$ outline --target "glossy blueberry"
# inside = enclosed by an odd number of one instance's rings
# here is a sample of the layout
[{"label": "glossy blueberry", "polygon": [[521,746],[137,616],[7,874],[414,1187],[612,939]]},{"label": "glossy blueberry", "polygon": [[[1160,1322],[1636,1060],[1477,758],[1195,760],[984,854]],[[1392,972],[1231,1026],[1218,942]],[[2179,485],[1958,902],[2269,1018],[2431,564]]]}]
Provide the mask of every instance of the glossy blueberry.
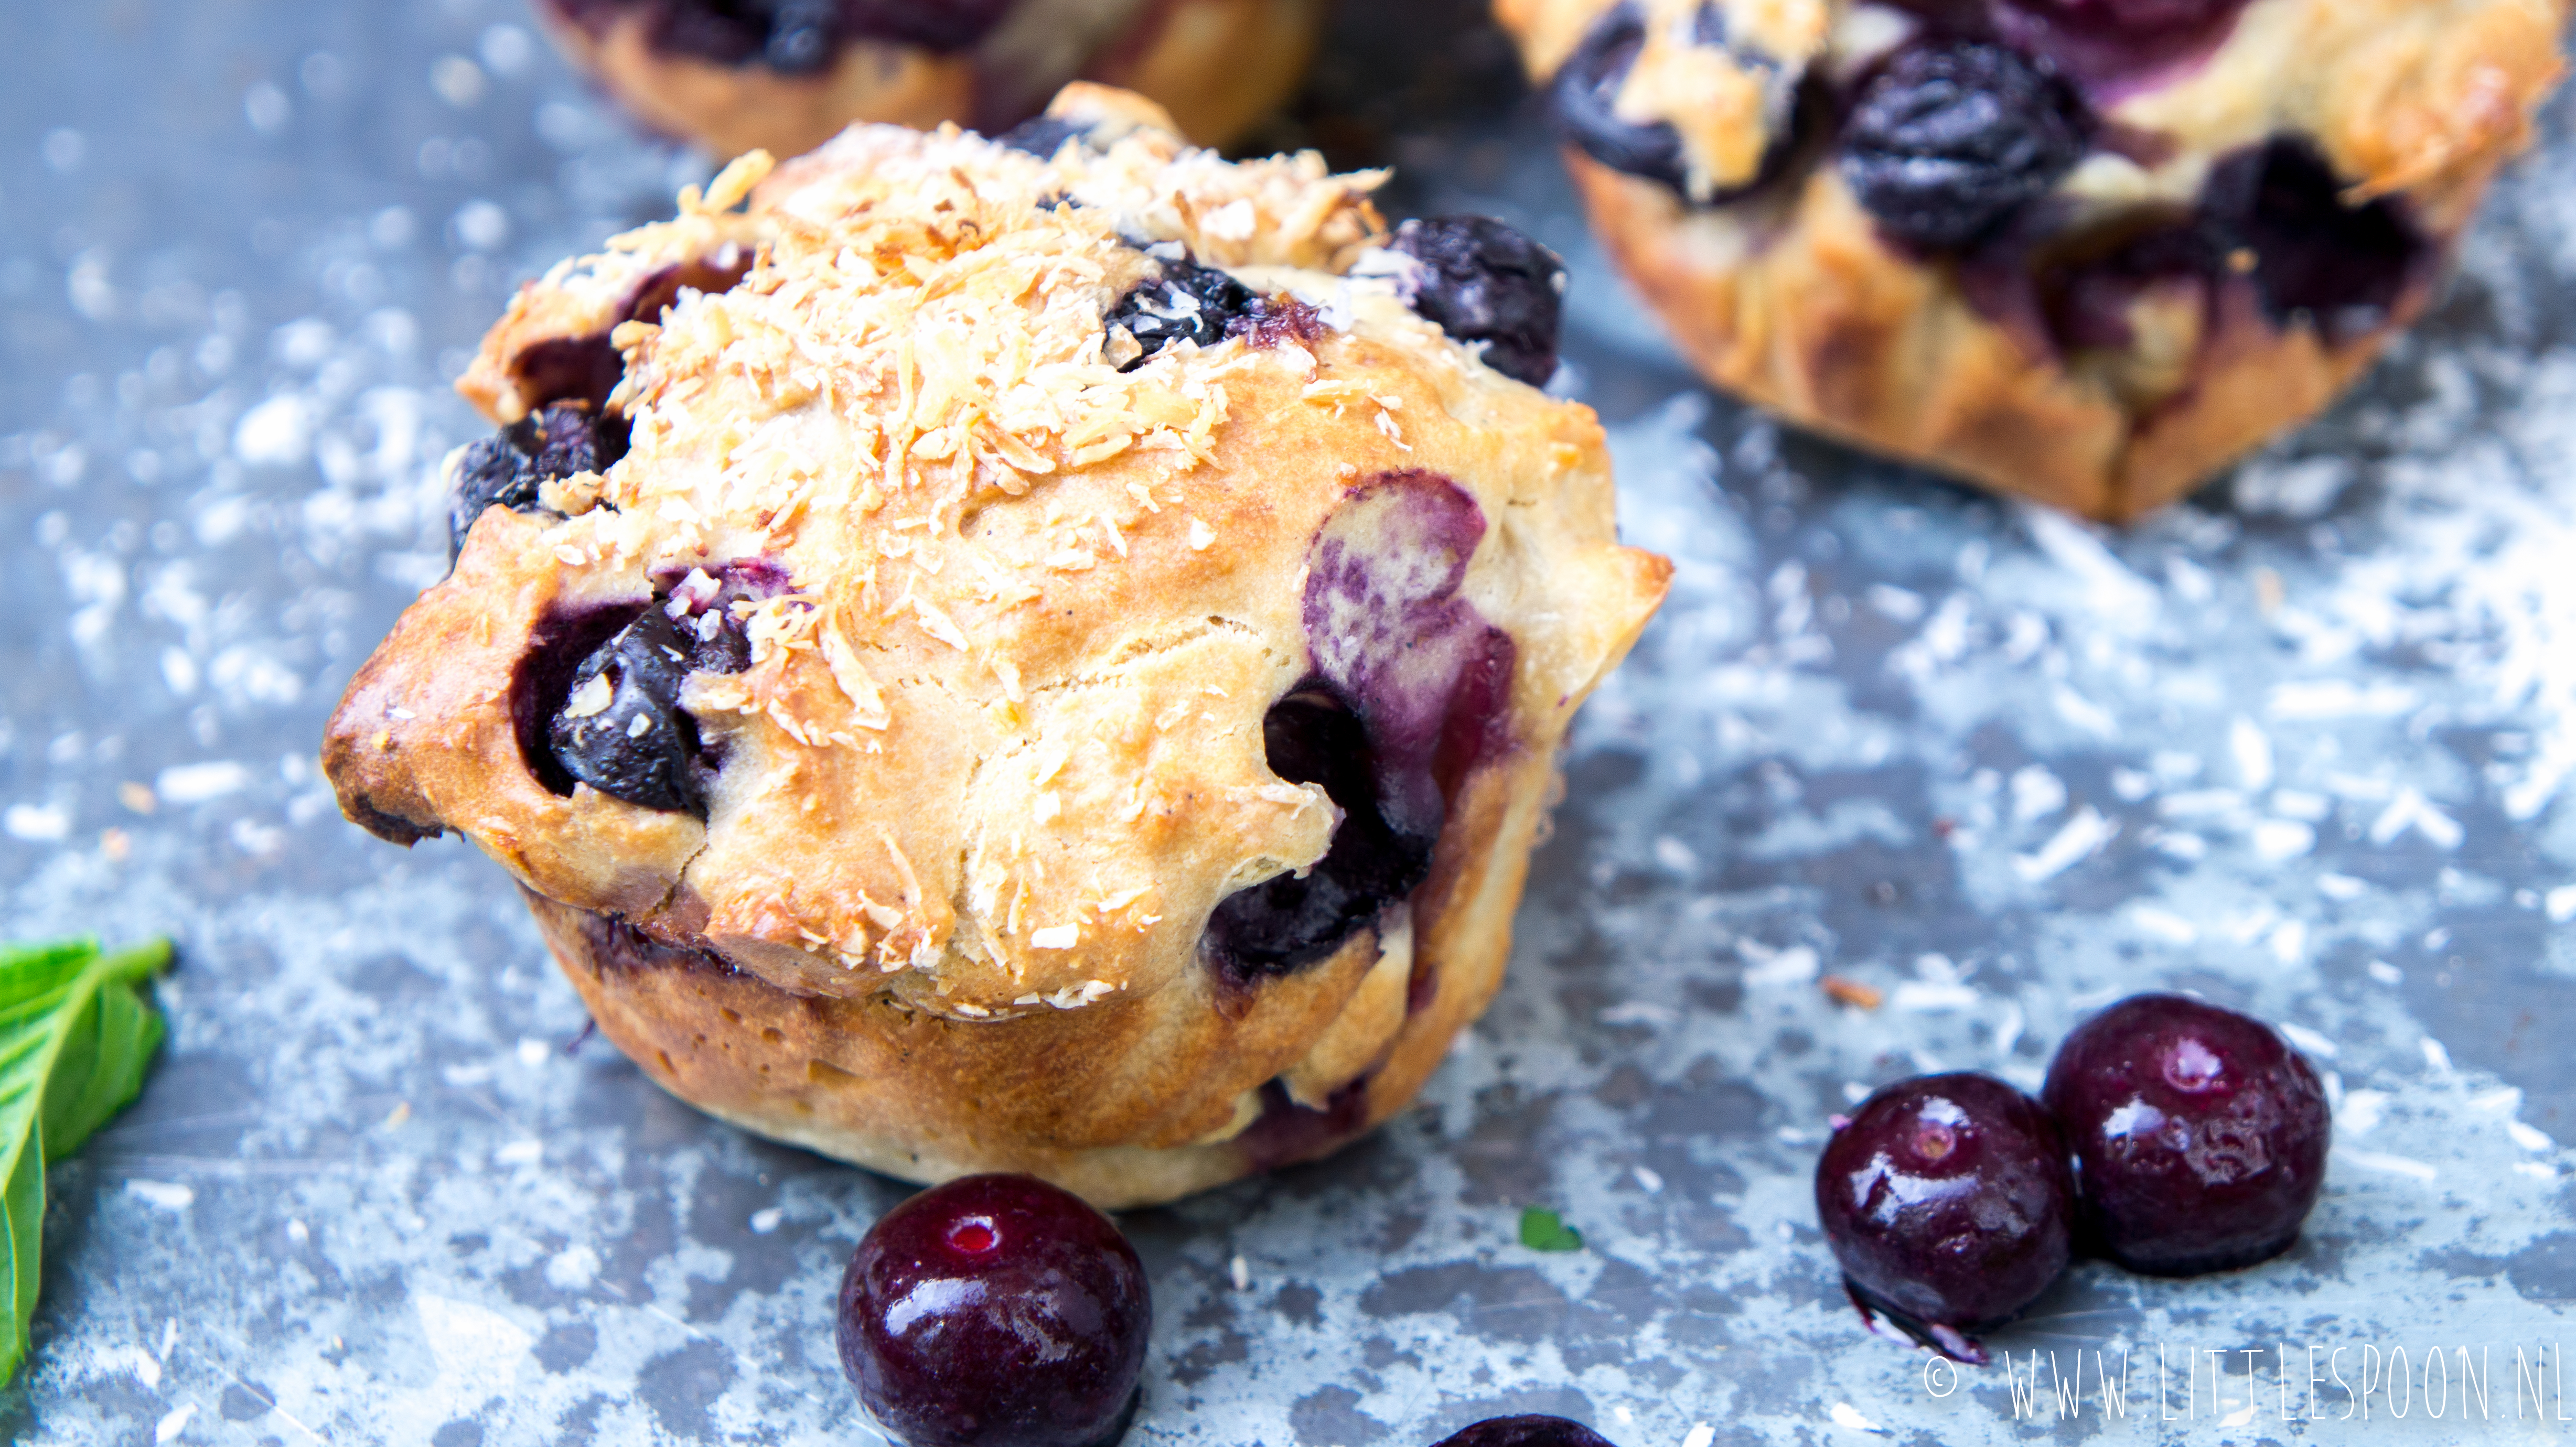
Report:
[{"label": "glossy blueberry", "polygon": [[836,1320],[839,1356],[865,1407],[889,1436],[906,1447],[1104,1447],[1121,1436],[1136,1405],[1152,1315],[1147,1282],[1137,1254],[1109,1218],[1063,1190],[1026,1176],[969,1176],[920,1193],[880,1217],[853,1254],[841,1284]]},{"label": "glossy blueberry", "polygon": [[1965,1360],[1983,1359],[1966,1332],[2007,1321],[2043,1292],[2069,1262],[2074,1190],[2057,1129],[2037,1103],[2005,1082],[1975,1073],[1951,1073],[1899,1081],[1870,1095],[1830,1139],[1818,1164],[1815,1187],[1820,1224],[1857,1303],[1886,1314],[1921,1339]]},{"label": "glossy blueberry", "polygon": [[1283,974],[1324,958],[1396,900],[1409,895],[1428,875],[1437,833],[1399,832],[1383,814],[1375,771],[1378,762],[1360,720],[1318,680],[1312,681],[1271,708],[1263,722],[1270,770],[1289,782],[1321,784],[1343,814],[1325,856],[1301,876],[1287,872],[1228,896],[1215,908],[1204,937],[1211,957],[1239,978]]},{"label": "glossy blueberry", "polygon": [[2286,135],[2221,159],[2204,187],[2203,222],[2230,254],[2249,264],[2265,308],[2276,322],[2310,321],[2330,343],[2344,343],[2383,324],[2430,263],[2433,247],[2399,199],[2380,198],[2355,207],[2343,200],[2347,185],[2310,141]]},{"label": "glossy blueberry", "polygon": [[450,510],[451,552],[459,552],[474,521],[493,504],[524,512],[537,509],[541,484],[583,473],[603,471],[626,454],[629,428],[616,414],[597,412],[581,402],[552,404],[468,446],[456,467]]},{"label": "glossy blueberry", "polygon": [[1936,37],[1902,48],[1863,86],[1842,131],[1840,171],[1858,200],[1888,234],[1906,244],[1938,251],[1964,247],[1990,233],[2051,188],[2083,155],[2094,125],[2075,91],[2041,65],[1999,44]]},{"label": "glossy blueberry", "polygon": [[1467,1426],[1433,1447],[1612,1447],[1609,1442],[1587,1426],[1564,1418],[1545,1415],[1523,1415],[1485,1419]]},{"label": "glossy blueberry", "polygon": [[1417,266],[1399,282],[1412,309],[1462,343],[1484,343],[1483,360],[1494,369],[1535,386],[1543,386],[1555,372],[1566,273],[1558,256],[1505,223],[1481,216],[1448,216],[1404,221],[1390,243],[1390,249],[1412,259]]},{"label": "glossy blueberry", "polygon": [[704,794],[693,768],[698,742],[694,723],[677,701],[688,671],[691,648],[663,608],[650,607],[583,662],[574,675],[566,702],[551,722],[549,737],[554,756],[571,776],[600,792],[650,809],[705,814]]},{"label": "glossy blueberry", "polygon": [[2073,1153],[2087,1242],[2127,1268],[2153,1274],[2187,1275],[2246,1266],[2279,1255],[2293,1244],[2322,1187],[2330,1141],[2330,1115],[2315,1070],[2262,1021],[2184,996],[2149,993],[2117,1003],[2070,1033],[2050,1065],[2042,1096]]},{"label": "glossy blueberry", "polygon": [[1144,349],[1121,367],[1132,371],[1166,347],[1186,340],[1208,348],[1224,340],[1233,326],[1258,314],[1261,299],[1227,272],[1179,258],[1161,258],[1162,277],[1138,284],[1109,311],[1105,322],[1112,328],[1124,327]]}]

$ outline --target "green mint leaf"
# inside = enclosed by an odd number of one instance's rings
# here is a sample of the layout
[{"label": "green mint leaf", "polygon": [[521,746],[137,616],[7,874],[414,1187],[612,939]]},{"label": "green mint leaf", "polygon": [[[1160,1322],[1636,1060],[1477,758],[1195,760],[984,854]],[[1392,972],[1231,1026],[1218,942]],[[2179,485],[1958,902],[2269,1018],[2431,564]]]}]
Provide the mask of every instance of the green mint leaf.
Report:
[{"label": "green mint leaf", "polygon": [[1582,1249],[1583,1241],[1580,1232],[1564,1224],[1557,1211],[1533,1207],[1524,1210],[1520,1216],[1519,1231],[1521,1243],[1529,1249],[1546,1252],[1568,1252]]},{"label": "green mint leaf", "polygon": [[25,1353],[39,1286],[45,1163],[75,1149],[136,1095],[165,1029],[143,990],[171,956],[167,940],[112,954],[102,954],[94,939],[0,948],[0,1182],[0,1226],[6,1230],[5,1297],[12,1309],[0,1326],[0,1383],[13,1376]]}]

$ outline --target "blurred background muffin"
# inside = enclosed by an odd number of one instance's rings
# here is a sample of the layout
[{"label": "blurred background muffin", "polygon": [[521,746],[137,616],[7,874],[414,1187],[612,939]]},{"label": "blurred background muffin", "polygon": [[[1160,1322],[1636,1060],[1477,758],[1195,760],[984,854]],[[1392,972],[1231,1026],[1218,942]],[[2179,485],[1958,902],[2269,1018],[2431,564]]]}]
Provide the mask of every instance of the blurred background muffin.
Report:
[{"label": "blurred background muffin", "polygon": [[537,0],[536,9],[567,54],[646,124],[729,155],[760,147],[785,157],[809,150],[854,121],[892,122],[927,128],[946,121],[994,132],[1034,115],[1062,83],[1081,77],[1140,91],[1165,107],[1192,141],[1219,145],[1237,136],[1295,89],[1314,50],[1326,0]]}]

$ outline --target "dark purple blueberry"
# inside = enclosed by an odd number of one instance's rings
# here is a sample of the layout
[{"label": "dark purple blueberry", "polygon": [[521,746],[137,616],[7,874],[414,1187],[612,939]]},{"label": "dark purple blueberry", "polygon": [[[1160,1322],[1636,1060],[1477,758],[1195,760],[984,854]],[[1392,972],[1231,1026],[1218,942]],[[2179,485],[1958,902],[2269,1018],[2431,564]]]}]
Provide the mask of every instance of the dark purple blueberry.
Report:
[{"label": "dark purple blueberry", "polygon": [[2330,1142],[2330,1113],[2316,1072],[2271,1027],[2250,1017],[2183,996],[2151,993],[2117,1003],[2070,1033],[2051,1063],[2042,1095],[2072,1150],[2087,1242],[2131,1270],[2163,1275],[2188,1275],[2243,1267],[2279,1255],[2293,1244],[2322,1187]]},{"label": "dark purple blueberry", "polygon": [[837,1316],[838,1354],[865,1408],[891,1438],[907,1447],[1106,1447],[1123,1433],[1137,1403],[1152,1314],[1146,1276],[1133,1249],[1110,1219],[1068,1192],[1023,1175],[969,1176],[917,1194],[879,1218],[855,1250],[841,1284]]},{"label": "dark purple blueberry", "polygon": [[[1666,122],[1636,123],[1617,115],[1615,105],[1645,39],[1644,17],[1635,4],[1622,2],[1599,18],[1548,84],[1547,103],[1562,138],[1608,168],[1688,192],[1688,161],[1677,130]],[[1811,113],[1807,88],[1801,86],[1789,123],[1771,140],[1754,180],[1708,197],[1703,204],[1724,204],[1761,188],[1786,170]],[[1698,11],[1693,36],[1696,44],[1722,48],[1728,44],[1722,10],[1710,3]],[[1739,49],[1737,60],[1758,69],[1776,72],[1777,63]]]},{"label": "dark purple blueberry", "polygon": [[1615,114],[1615,103],[1644,42],[1644,16],[1633,3],[1622,3],[1601,16],[1558,70],[1548,89],[1548,104],[1561,134],[1570,143],[1609,169],[1661,183],[1677,191],[1685,190],[1688,168],[1679,134],[1667,123],[1636,124]]},{"label": "dark purple blueberry", "polygon": [[869,39],[949,52],[970,48],[986,36],[1008,12],[1014,0],[550,0],[555,10],[596,31],[618,12],[643,11],[647,18],[647,40],[656,49],[729,67],[759,63],[787,75],[813,74],[828,68],[848,41]]},{"label": "dark purple blueberry", "polygon": [[660,607],[650,607],[585,660],[573,676],[567,699],[550,724],[549,738],[555,757],[572,777],[605,794],[651,809],[705,815],[705,798],[693,767],[699,744],[693,720],[679,707],[678,696],[687,675],[694,640],[683,640],[670,616]]},{"label": "dark purple blueberry", "polygon": [[736,604],[755,603],[791,589],[785,570],[758,558],[657,576],[660,592],[639,612],[603,612],[609,632],[596,623],[573,622],[562,641],[541,640],[530,659],[559,658],[569,646],[588,646],[568,675],[541,674],[542,666],[524,666],[522,688],[544,721],[545,754],[531,762],[551,790],[568,795],[575,780],[618,798],[650,808],[706,815],[706,796],[723,761],[702,743],[695,721],[677,702],[690,672],[735,673],[749,667],[752,649]]},{"label": "dark purple blueberry", "polygon": [[1899,1081],[1872,1094],[1832,1136],[1818,1164],[1815,1189],[1822,1229],[1858,1304],[1887,1314],[1919,1339],[1966,1360],[1982,1360],[1968,1332],[2008,1320],[2041,1294],[2069,1262],[2074,1192],[2058,1131],[2036,1102],[2005,1082],[1978,1073],[1951,1073]]},{"label": "dark purple blueberry", "polygon": [[828,68],[835,57],[840,7],[836,0],[777,0],[762,50],[761,61],[774,72],[791,75],[815,74]]},{"label": "dark purple blueberry", "polygon": [[961,51],[980,43],[1008,14],[1017,0],[839,0],[845,28],[852,35],[904,44],[941,52]]},{"label": "dark purple blueberry", "polygon": [[658,324],[684,287],[711,294],[730,290],[746,275],[754,259],[751,252],[729,246],[716,256],[666,265],[640,279],[608,327],[595,333],[542,339],[523,348],[511,358],[511,371],[523,398],[533,408],[564,400],[582,401],[602,412],[623,375],[624,358],[610,340],[616,322],[639,320]]},{"label": "dark purple blueberry", "polygon": [[1044,160],[1052,160],[1067,142],[1087,140],[1091,129],[1080,123],[1055,116],[1039,115],[1022,122],[992,137],[995,142]]},{"label": "dark purple blueberry", "polygon": [[1541,1415],[1522,1415],[1487,1419],[1471,1424],[1433,1447],[1612,1447],[1608,1441],[1585,1425],[1560,1417]]},{"label": "dark purple blueberry", "polygon": [[583,473],[605,471],[625,454],[629,438],[627,423],[613,413],[599,413],[579,402],[554,403],[468,446],[457,467],[450,509],[451,555],[461,550],[467,532],[487,508],[496,504],[523,512],[538,509],[541,484]]},{"label": "dark purple blueberry", "polygon": [[564,400],[580,401],[596,409],[605,409],[607,400],[623,377],[624,359],[605,333],[546,338],[523,347],[511,358],[511,371],[522,395],[533,408]]},{"label": "dark purple blueberry", "polygon": [[1208,348],[1223,341],[1234,323],[1255,315],[1261,304],[1257,295],[1222,269],[1200,266],[1184,258],[1160,258],[1162,276],[1138,284],[1108,312],[1106,324],[1125,328],[1145,350],[1120,368],[1131,371],[1166,347],[1186,340]]},{"label": "dark purple blueberry", "polygon": [[2130,310],[2140,297],[2157,287],[2178,281],[2204,283],[2215,278],[2225,250],[2213,244],[2208,229],[2187,216],[2150,225],[2105,250],[2054,259],[2041,267],[2035,277],[2039,306],[2052,344],[2062,353],[2090,349],[2124,350],[2135,344]]},{"label": "dark purple blueberry", "polygon": [[1322,959],[1426,879],[1449,803],[1469,771],[1510,746],[1504,724],[1516,659],[1514,643],[1457,594],[1467,563],[1486,527],[1478,504],[1445,476],[1411,470],[1377,476],[1354,488],[1310,544],[1302,615],[1315,673],[1280,701],[1264,719],[1269,767],[1286,780],[1321,784],[1344,813],[1324,858],[1303,874],[1281,874],[1221,900],[1207,928],[1210,959],[1237,982],[1283,973]]},{"label": "dark purple blueberry", "polygon": [[2382,197],[2354,207],[2343,199],[2347,183],[2306,138],[2285,135],[2222,159],[2213,169],[2202,196],[2204,223],[2247,263],[2268,313],[2280,324],[2307,319],[2330,344],[2347,342],[2384,324],[2412,284],[2422,277],[2431,261],[2432,245],[2399,200]]},{"label": "dark purple blueberry", "polygon": [[2094,125],[2079,96],[2047,67],[1999,44],[1935,37],[1896,51],[1862,88],[1841,135],[1841,174],[1861,204],[1889,235],[1908,245],[1934,250],[1960,249],[1981,238],[2047,192],[2085,153]]},{"label": "dark purple blueberry", "polygon": [[1993,28],[2003,39],[2031,53],[2047,56],[2077,80],[2117,91],[2214,51],[2230,33],[2246,0],[1997,0],[1992,11]]},{"label": "dark purple blueberry", "polygon": [[1535,386],[1543,386],[1555,372],[1566,273],[1558,256],[1511,226],[1482,216],[1450,216],[1404,221],[1389,246],[1419,264],[1398,282],[1411,308],[1462,343],[1483,343],[1483,360],[1494,369]]},{"label": "dark purple blueberry", "polygon": [[1209,921],[1204,939],[1212,958],[1242,979],[1283,974],[1326,957],[1395,900],[1409,895],[1428,875],[1437,832],[1398,832],[1381,812],[1373,751],[1360,721],[1317,679],[1273,705],[1263,721],[1268,766],[1289,782],[1321,784],[1343,814],[1324,857],[1303,874],[1283,873],[1222,899]]},{"label": "dark purple blueberry", "polygon": [[2177,31],[2204,28],[2241,10],[2246,0],[2005,0],[2010,7],[2046,17],[2070,28],[2147,40]]},{"label": "dark purple blueberry", "polygon": [[1511,637],[1492,627],[1459,592],[1468,561],[1487,529],[1479,504],[1448,478],[1421,469],[1380,474],[1354,487],[1319,531],[1308,552],[1301,620],[1316,672],[1361,721],[1374,751],[1381,809],[1398,832],[1437,835],[1447,800],[1472,767],[1509,746],[1502,726],[1517,655]]}]

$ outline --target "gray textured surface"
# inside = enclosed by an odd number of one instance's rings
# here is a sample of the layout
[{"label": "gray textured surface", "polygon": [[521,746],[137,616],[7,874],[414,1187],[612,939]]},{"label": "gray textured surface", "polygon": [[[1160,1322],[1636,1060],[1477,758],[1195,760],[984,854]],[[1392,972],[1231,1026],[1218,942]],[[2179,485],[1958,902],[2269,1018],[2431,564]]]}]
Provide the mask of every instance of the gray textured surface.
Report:
[{"label": "gray textured surface", "polygon": [[[1436,48],[1460,73],[1381,95],[1402,14],[1356,17],[1317,130],[1416,169],[1404,200],[1499,204],[1578,263],[1572,348],[1584,394],[1614,422],[1632,538],[1674,553],[1676,593],[1634,660],[1590,710],[1554,841],[1539,860],[1512,979],[1418,1109],[1335,1161],[1126,1223],[1149,1260],[1159,1301],[1147,1408],[1132,1440],[1396,1447],[1501,1409],[1564,1411],[1596,1422],[1621,1447],[1862,1441],[2526,1440],[2541,1433],[2511,1353],[2556,1342],[2576,1264],[2566,1155],[2576,1129],[2576,147],[2564,104],[2466,249],[2462,276],[2422,333],[2317,427],[2230,486],[2120,537],[1991,503],[1784,433],[1702,397],[1599,272],[1537,134],[1480,81],[1491,43]],[[427,470],[476,429],[444,386],[516,277],[666,206],[693,163],[635,140],[533,44],[510,0],[294,7],[237,0],[11,5],[0,28],[0,538],[17,600],[0,675],[0,875],[10,934],[170,932],[172,1044],[142,1103],[56,1172],[37,1347],[23,1382],[0,1399],[0,1426],[41,1442],[770,1442],[865,1440],[829,1352],[828,1301],[839,1263],[899,1187],[708,1123],[660,1095],[595,1041],[498,871],[452,841],[403,854],[342,824],[309,758],[347,672],[444,558]],[[2017,1425],[2002,1369],[1927,1391],[1920,1357],[1863,1335],[1833,1289],[1807,1177],[1828,1116],[1864,1086],[1939,1065],[2034,1080],[2057,1036],[2086,1009],[2130,988],[2179,985],[2294,1023],[2336,1079],[2341,1115],[2329,1193],[2288,1259],[2192,1284],[2082,1269],[1993,1345],[2144,1362],[2130,1415]],[[2213,1413],[2203,1363],[2193,1417],[2146,1398],[2160,1344],[2174,1374],[2184,1352],[2493,1348],[2492,1420],[2410,1415],[2290,1426],[2247,1405],[2241,1356]],[[1516,1213],[1558,1206],[1588,1239],[1582,1253],[1540,1256],[1516,1245]],[[1814,982],[1835,972],[1889,992],[1874,1013],[1833,1005]]]}]

